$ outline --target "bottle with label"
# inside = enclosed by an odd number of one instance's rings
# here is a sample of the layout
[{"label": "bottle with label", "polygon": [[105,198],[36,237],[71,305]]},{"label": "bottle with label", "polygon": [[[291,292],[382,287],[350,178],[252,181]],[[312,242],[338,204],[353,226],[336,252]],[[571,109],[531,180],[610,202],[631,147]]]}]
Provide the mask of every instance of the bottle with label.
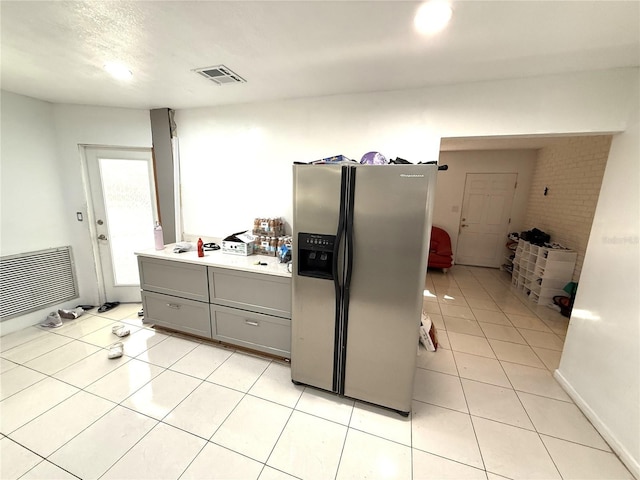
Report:
[{"label": "bottle with label", "polygon": [[197,243],[197,251],[198,257],[204,257],[203,241],[200,237]]},{"label": "bottle with label", "polygon": [[164,250],[164,244],[163,233],[162,228],[159,222],[156,222],[156,224],[154,228],[154,237],[155,249],[158,250]]}]

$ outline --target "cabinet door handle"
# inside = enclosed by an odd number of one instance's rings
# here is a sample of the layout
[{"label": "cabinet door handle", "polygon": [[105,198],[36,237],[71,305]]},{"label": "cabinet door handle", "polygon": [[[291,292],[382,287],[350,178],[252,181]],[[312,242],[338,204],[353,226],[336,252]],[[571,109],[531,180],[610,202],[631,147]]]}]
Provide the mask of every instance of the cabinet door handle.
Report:
[{"label": "cabinet door handle", "polygon": [[256,327],[259,326],[259,322],[255,321],[253,321],[245,319],[245,322],[247,325],[256,326]]},{"label": "cabinet door handle", "polygon": [[167,307],[175,309],[179,309],[180,307],[180,305],[178,304],[166,303]]}]

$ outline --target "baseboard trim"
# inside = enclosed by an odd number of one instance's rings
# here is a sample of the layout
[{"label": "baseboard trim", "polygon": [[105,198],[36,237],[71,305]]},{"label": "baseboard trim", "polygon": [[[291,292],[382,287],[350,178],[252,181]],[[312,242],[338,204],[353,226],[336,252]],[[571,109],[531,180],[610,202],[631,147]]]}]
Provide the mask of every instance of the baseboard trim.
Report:
[{"label": "baseboard trim", "polygon": [[640,480],[640,464],[618,440],[608,427],[604,424],[600,418],[591,408],[587,403],[575,390],[558,369],[554,370],[554,377],[583,413],[589,420],[615,453],[636,479]]}]

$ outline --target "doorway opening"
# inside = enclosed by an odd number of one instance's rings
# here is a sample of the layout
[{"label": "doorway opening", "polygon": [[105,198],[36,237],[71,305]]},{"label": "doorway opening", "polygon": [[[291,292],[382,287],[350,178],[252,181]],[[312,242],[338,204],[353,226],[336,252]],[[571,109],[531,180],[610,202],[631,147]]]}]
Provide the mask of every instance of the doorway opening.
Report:
[{"label": "doorway opening", "polygon": [[127,303],[140,302],[139,276],[136,257],[134,252],[151,248],[154,244],[153,227],[158,217],[157,200],[152,153],[150,148],[119,148],[83,146],[83,168],[86,175],[86,192],[90,231],[97,274],[98,288],[101,303],[116,301]]},{"label": "doorway opening", "polygon": [[505,239],[509,229],[511,210],[514,193],[517,183],[517,173],[467,173],[465,185],[456,255],[457,263],[465,265],[498,268],[503,262]]}]

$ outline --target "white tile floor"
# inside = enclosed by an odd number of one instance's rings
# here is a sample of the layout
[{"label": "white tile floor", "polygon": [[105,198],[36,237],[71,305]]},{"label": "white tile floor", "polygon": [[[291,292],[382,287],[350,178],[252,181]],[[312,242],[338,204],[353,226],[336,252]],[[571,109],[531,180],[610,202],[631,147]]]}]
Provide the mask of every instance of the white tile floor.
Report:
[{"label": "white tile floor", "polygon": [[[0,338],[0,479],[128,478],[137,479],[277,479],[300,478],[358,479],[367,478],[428,479],[500,479],[504,478],[623,479],[633,478],[551,375],[557,367],[568,320],[544,306],[533,309],[510,290],[508,275],[495,270],[455,266],[448,274],[431,270],[427,276],[424,305],[439,330],[441,348],[435,353],[419,350],[412,415],[407,419],[377,407],[291,384],[289,365],[154,330],[137,319],[138,305],[122,305],[102,316],[94,311],[53,331],[32,327]],[[110,330],[118,323],[129,324],[132,334],[124,339],[125,357],[108,361],[106,347],[117,339]]]}]

